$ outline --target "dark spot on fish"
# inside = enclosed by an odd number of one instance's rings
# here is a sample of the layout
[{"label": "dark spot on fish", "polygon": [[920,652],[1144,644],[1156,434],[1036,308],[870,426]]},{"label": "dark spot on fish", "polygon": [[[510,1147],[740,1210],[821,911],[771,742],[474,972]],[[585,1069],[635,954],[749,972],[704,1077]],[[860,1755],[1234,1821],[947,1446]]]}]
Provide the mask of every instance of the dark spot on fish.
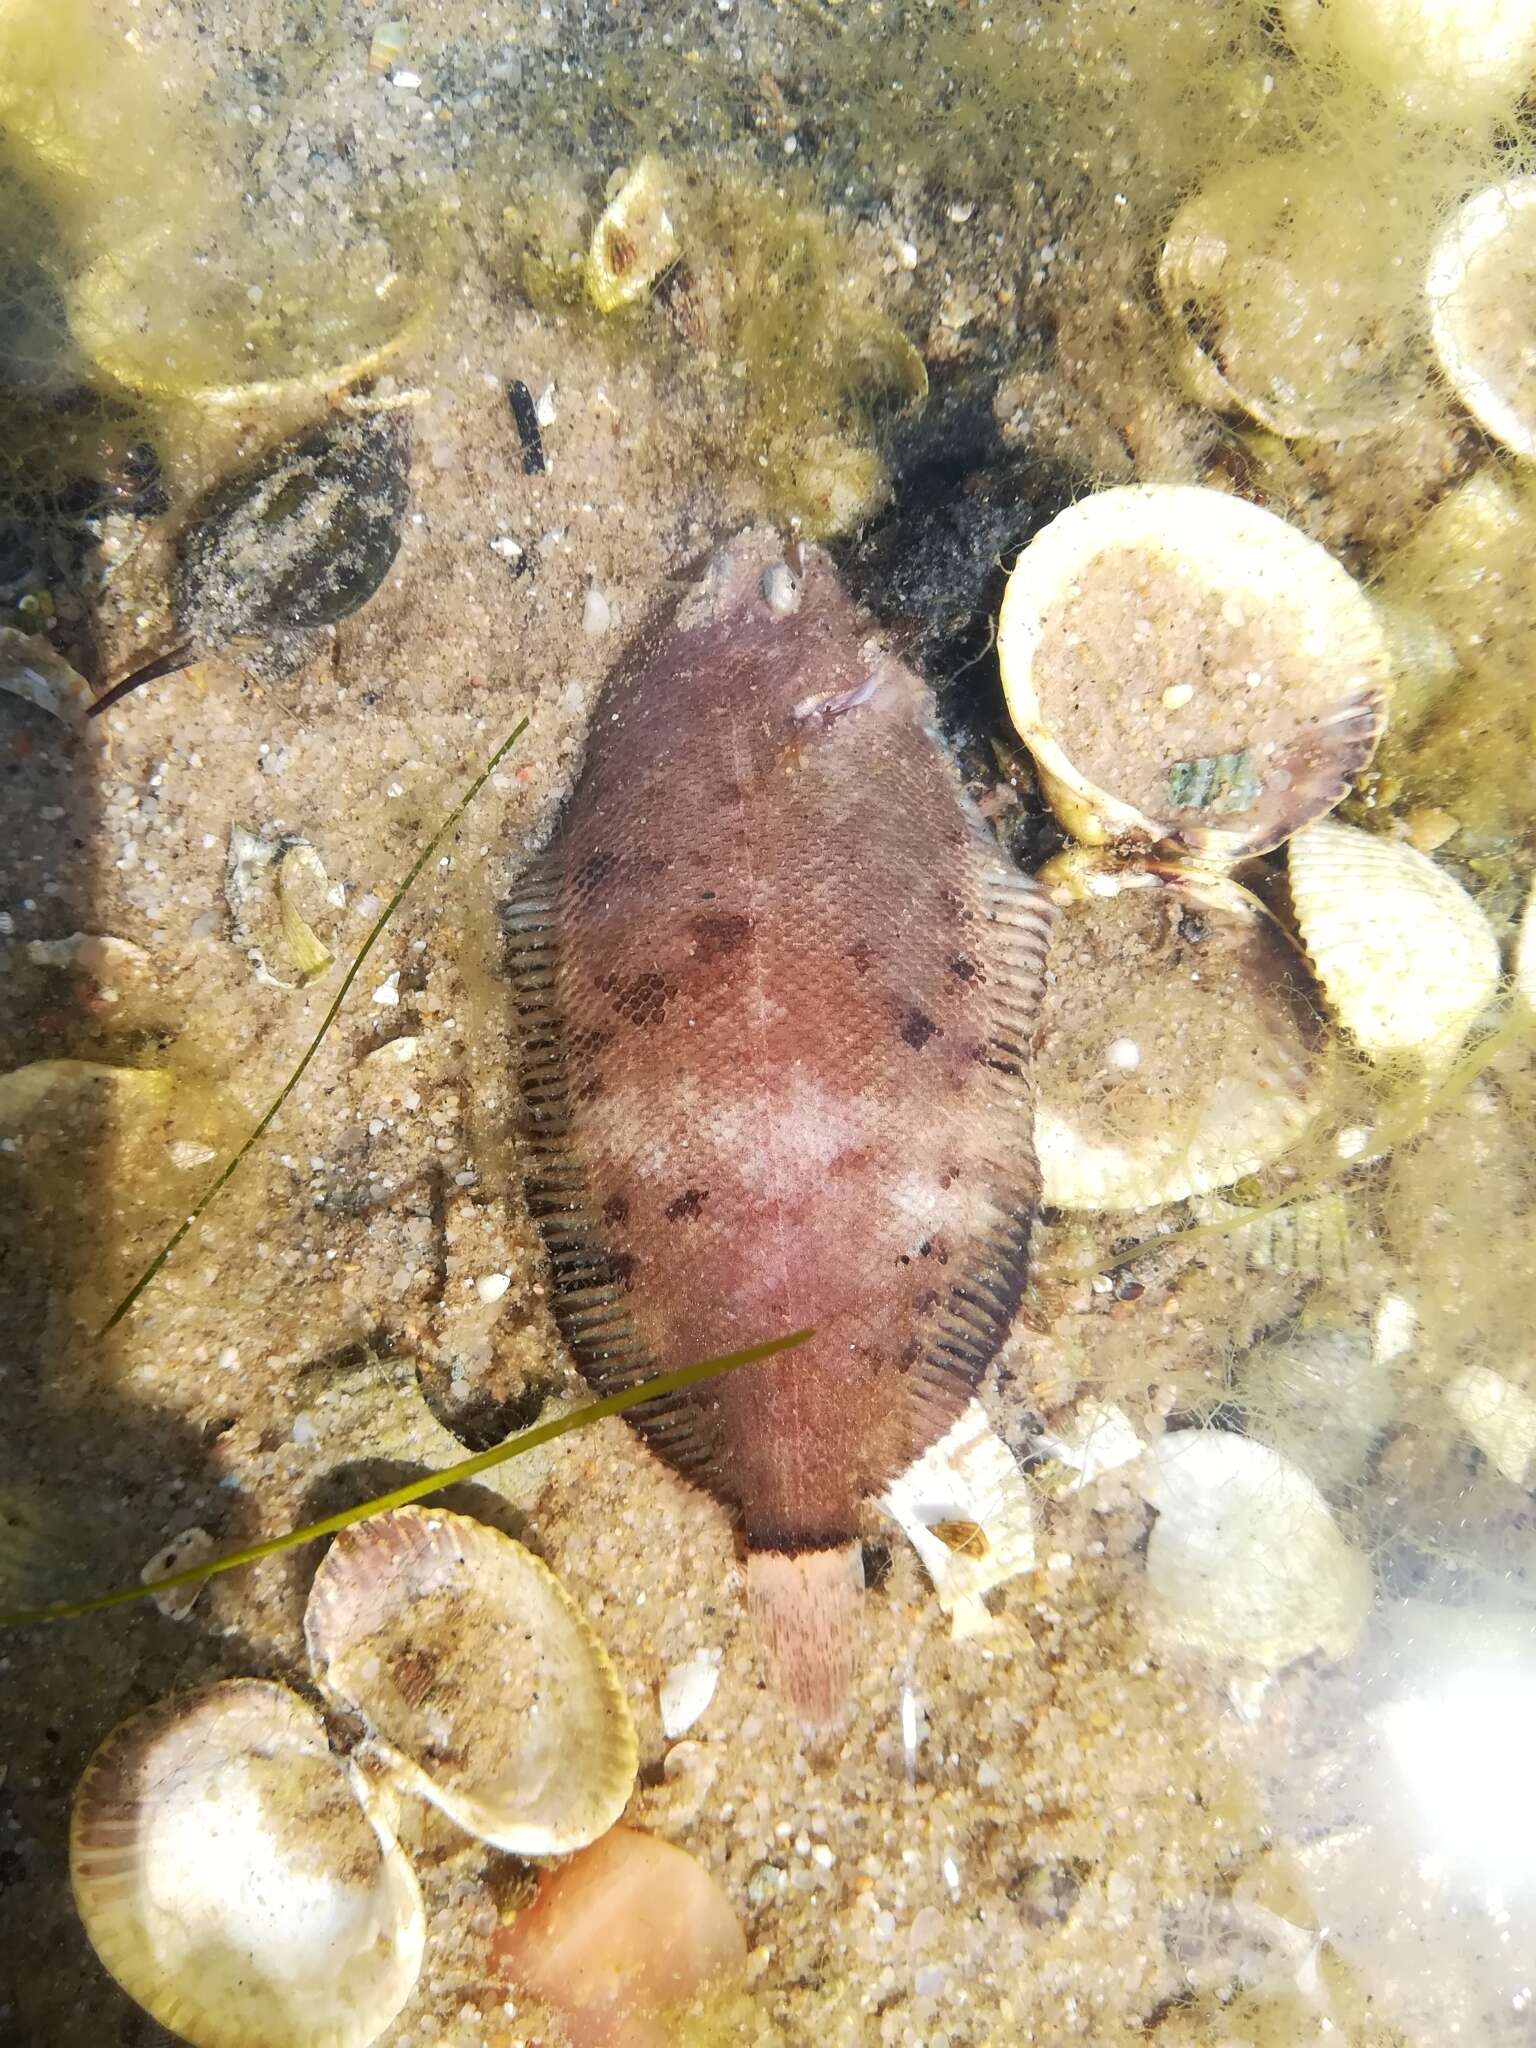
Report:
[{"label": "dark spot on fish", "polygon": [[675,1221],[694,1218],[699,1215],[707,1198],[707,1190],[690,1188],[667,1205],[664,1212],[668,1220]]},{"label": "dark spot on fish", "polygon": [[873,950],[868,942],[861,938],[848,949],[847,956],[853,964],[860,976],[866,973],[873,960]]},{"label": "dark spot on fish", "polygon": [[914,1299],[914,1310],[920,1315],[927,1315],[937,1306],[940,1298],[939,1290],[932,1288],[923,1288]]},{"label": "dark spot on fish", "polygon": [[677,992],[675,987],[656,971],[646,971],[628,979],[610,972],[597,977],[595,985],[599,991],[609,997],[616,1012],[627,1021],[641,1027],[657,1026],[663,1021],[667,1003]]},{"label": "dark spot on fish", "polygon": [[696,955],[703,964],[714,964],[740,949],[751,936],[753,925],[751,917],[742,913],[715,913],[697,915],[688,922]]},{"label": "dark spot on fish", "polygon": [[727,804],[735,804],[741,802],[743,791],[740,782],[734,779],[725,779],[719,786],[719,792],[720,800]]},{"label": "dark spot on fish", "polygon": [[975,963],[963,954],[951,960],[949,964],[950,971],[962,981],[968,983],[977,979],[979,971]]},{"label": "dark spot on fish", "polygon": [[914,1006],[908,1008],[903,1015],[900,1030],[903,1041],[913,1049],[921,1050],[940,1029],[921,1009]]},{"label": "dark spot on fish", "polygon": [[614,1194],[607,1199],[603,1206],[602,1213],[603,1220],[610,1225],[622,1224],[629,1216],[629,1201],[623,1194]]},{"label": "dark spot on fish", "polygon": [[571,1096],[577,1104],[589,1104],[599,1099],[605,1090],[602,1076],[595,1071],[589,1071],[574,1082],[571,1088]]},{"label": "dark spot on fish", "polygon": [[632,1290],[634,1272],[637,1264],[636,1256],[627,1252],[614,1252],[609,1255],[609,1265],[614,1284],[627,1294]]}]

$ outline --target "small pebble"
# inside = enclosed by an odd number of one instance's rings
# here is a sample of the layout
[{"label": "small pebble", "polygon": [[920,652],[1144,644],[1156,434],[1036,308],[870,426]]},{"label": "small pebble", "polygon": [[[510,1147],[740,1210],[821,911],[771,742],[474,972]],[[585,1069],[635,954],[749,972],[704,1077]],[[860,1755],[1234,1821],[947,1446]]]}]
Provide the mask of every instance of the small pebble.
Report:
[{"label": "small pebble", "polygon": [[1168,686],[1161,694],[1161,702],[1164,708],[1170,711],[1177,710],[1190,702],[1194,695],[1194,686],[1185,682]]},{"label": "small pebble", "polygon": [[373,992],[371,1000],[376,1005],[387,1007],[398,1006],[400,999],[398,986],[400,970],[396,969]]},{"label": "small pebble", "polygon": [[612,610],[606,595],[595,584],[588,587],[584,602],[582,623],[584,631],[589,635],[596,636],[608,631],[612,623]]},{"label": "small pebble", "polygon": [[801,594],[799,581],[786,563],[777,563],[765,571],[762,581],[763,596],[770,611],[779,616],[788,616],[798,610]]},{"label": "small pebble", "polygon": [[490,1304],[500,1301],[506,1294],[510,1286],[510,1275],[500,1272],[484,1274],[476,1279],[475,1286],[478,1297],[483,1303]]},{"label": "small pebble", "polygon": [[1108,1044],[1106,1056],[1110,1065],[1122,1072],[1133,1072],[1140,1066],[1141,1056],[1138,1044],[1130,1038],[1120,1037]]},{"label": "small pebble", "polygon": [[712,1700],[718,1683],[719,1671],[719,1653],[702,1651],[671,1668],[664,1677],[659,1690],[659,1703],[663,1731],[670,1740],[682,1734],[699,1720]]},{"label": "small pebble", "polygon": [[[149,1585],[209,1559],[215,1553],[215,1544],[209,1532],[200,1527],[192,1527],[177,1535],[145,1565],[141,1572],[141,1583]],[[154,1604],[161,1614],[173,1620],[186,1619],[202,1592],[207,1580],[199,1580],[154,1596]]]}]

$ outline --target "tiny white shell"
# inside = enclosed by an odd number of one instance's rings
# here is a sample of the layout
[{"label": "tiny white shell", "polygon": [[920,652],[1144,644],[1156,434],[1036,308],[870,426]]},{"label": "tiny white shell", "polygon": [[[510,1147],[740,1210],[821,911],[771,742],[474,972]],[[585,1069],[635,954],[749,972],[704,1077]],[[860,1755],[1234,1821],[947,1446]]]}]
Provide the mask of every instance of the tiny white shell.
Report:
[{"label": "tiny white shell", "polygon": [[1093,1400],[1080,1402],[1067,1422],[1055,1432],[1043,1432],[1038,1441],[1041,1448],[1075,1475],[1063,1491],[1077,1491],[1092,1484],[1099,1478],[1137,1460],[1145,1448],[1133,1425],[1118,1406]]},{"label": "tiny white shell", "polygon": [[981,1596],[1035,1565],[1032,1501],[1029,1486],[1010,1449],[992,1428],[980,1403],[973,1400],[950,1429],[887,1488],[881,1503],[912,1542],[929,1573],[956,1637],[984,1634],[994,1625]]},{"label": "tiny white shell", "polygon": [[425,1916],[412,1870],[354,1768],[332,1754],[319,1715],[282,1686],[246,1679],[158,1704],[113,1731],[95,1753],[74,1795],[70,1850],[74,1898],[93,1948],[118,1982],[154,2018],[197,2048],[368,2048],[403,2009],[421,1970]]},{"label": "tiny white shell", "polygon": [[720,1655],[719,1651],[703,1650],[673,1666],[666,1672],[659,1689],[659,1707],[663,1733],[670,1739],[680,1736],[697,1723],[713,1699],[719,1680]]},{"label": "tiny white shell", "polygon": [[1457,1373],[1443,1391],[1446,1403],[1473,1443],[1503,1477],[1521,1488],[1527,1484],[1536,1458],[1536,1400],[1528,1390],[1485,1365],[1472,1365]]},{"label": "tiny white shell", "polygon": [[1434,247],[1426,277],[1431,333],[1442,369],[1470,413],[1490,433],[1522,457],[1536,458],[1536,348],[1532,344],[1533,281],[1536,277],[1536,176],[1522,175],[1476,193],[1462,204]]},{"label": "tiny white shell", "polygon": [[[1228,1185],[1266,1166],[1295,1144],[1312,1121],[1325,1093],[1322,1026],[1310,1000],[1305,959],[1279,924],[1251,894],[1222,874],[1173,862],[1118,864],[1106,855],[1077,851],[1050,862],[1038,877],[1060,907],[1047,960],[1047,987],[1036,1034],[1036,1143],[1044,1201],[1057,1207],[1100,1211],[1145,1209]],[[1141,1054],[1134,1070],[1117,1067],[1106,1050],[1120,1036],[1134,1040]]]},{"label": "tiny white shell", "polygon": [[1344,1539],[1324,1498],[1310,1479],[1269,1447],[1242,1436],[1209,1428],[1172,1431],[1151,1447],[1140,1469],[1143,1494],[1158,1512],[1148,1543],[1146,1572],[1153,1619],[1176,1639],[1209,1657],[1276,1669],[1318,1650],[1335,1659],[1345,1656],[1359,1636],[1369,1606],[1372,1584],[1367,1561]]},{"label": "tiny white shell", "polygon": [[1390,679],[1389,652],[1377,612],[1347,572],[1325,549],[1271,512],[1218,490],[1190,486],[1135,484],[1081,498],[1038,533],[1020,555],[1006,586],[998,626],[998,653],[1011,718],[1039,766],[1044,792],[1063,823],[1082,841],[1156,843],[1222,862],[1269,849],[1340,800],[1379,738]]},{"label": "tiny white shell", "polygon": [[1500,958],[1496,937],[1475,901],[1433,861],[1408,845],[1325,819],[1296,834],[1288,849],[1290,891],[1298,929],[1332,1010],[1361,1049],[1373,1060],[1413,1059],[1433,1070],[1450,1064],[1500,984]]},{"label": "tiny white shell", "polygon": [[312,1669],[323,1691],[361,1712],[396,1783],[437,1806],[464,1830],[517,1855],[564,1854],[594,1840],[616,1821],[631,1793],[637,1769],[636,1735],[622,1689],[603,1647],[554,1574],[520,1543],[473,1519],[435,1509],[408,1506],[355,1525],[339,1535],[316,1575],[306,1610],[305,1635]]}]

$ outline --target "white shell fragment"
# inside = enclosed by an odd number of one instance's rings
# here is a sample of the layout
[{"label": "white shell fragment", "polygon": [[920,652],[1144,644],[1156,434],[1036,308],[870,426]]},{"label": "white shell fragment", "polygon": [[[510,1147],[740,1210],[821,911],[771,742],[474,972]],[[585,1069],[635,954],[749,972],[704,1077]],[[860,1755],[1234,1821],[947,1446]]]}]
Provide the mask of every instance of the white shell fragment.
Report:
[{"label": "white shell fragment", "polygon": [[671,1667],[664,1676],[659,1691],[659,1707],[663,1733],[670,1739],[680,1736],[699,1721],[713,1699],[719,1680],[720,1652],[713,1650],[703,1650]]},{"label": "white shell fragment", "polygon": [[1216,489],[1177,485],[1134,485],[1081,498],[1033,537],[1011,571],[998,620],[998,652],[1010,716],[1039,767],[1044,793],[1068,830],[1091,846],[1111,841],[1161,845],[1222,862],[1268,850],[1339,801],[1379,738],[1390,679],[1390,653],[1375,609],[1351,576],[1325,549],[1272,512]]},{"label": "white shell fragment", "polygon": [[1301,58],[1330,67],[1340,60],[1404,111],[1423,121],[1465,122],[1513,113],[1536,68],[1536,0],[1282,0],[1281,15],[1288,40]]},{"label": "white shell fragment", "polygon": [[256,979],[264,985],[289,991],[302,986],[329,965],[333,957],[308,920],[321,915],[328,900],[328,877],[318,854],[308,842],[296,839],[265,840],[238,827],[231,832],[226,859],[225,895],[231,915],[231,937],[244,953]]},{"label": "white shell fragment", "polygon": [[1225,1234],[1242,1247],[1252,1269],[1315,1280],[1343,1281],[1349,1272],[1349,1232],[1346,1199],[1338,1190],[1327,1190],[1316,1196],[1248,1209],[1214,1194],[1198,1197],[1192,1206],[1199,1223],[1219,1226]]},{"label": "white shell fragment", "polygon": [[1527,1012],[1536,1013],[1536,884],[1533,884],[1527,896],[1516,939],[1513,964],[1513,980],[1515,996]]},{"label": "white shell fragment", "polygon": [[1522,457],[1536,458],[1536,189],[1536,176],[1523,175],[1478,192],[1460,207],[1434,248],[1426,278],[1431,333],[1442,368],[1466,408],[1485,429]]},{"label": "white shell fragment", "polygon": [[950,1430],[889,1486],[880,1503],[912,1542],[928,1572],[956,1638],[985,1634],[995,1626],[982,1596],[1036,1565],[1031,1489],[1009,1448],[992,1428],[980,1403],[973,1400]]},{"label": "white shell fragment", "polygon": [[668,169],[660,157],[647,154],[622,178],[593,230],[585,271],[588,295],[599,312],[611,313],[644,300],[680,254],[680,243],[667,206]]},{"label": "white shell fragment", "polygon": [[[216,1546],[208,1530],[195,1526],[180,1533],[152,1557],[141,1570],[141,1583],[151,1585],[207,1560],[214,1555]],[[181,1620],[189,1616],[208,1581],[203,1579],[169,1589],[154,1596],[153,1605],[168,1619]]]},{"label": "white shell fragment", "polygon": [[10,627],[0,627],[0,690],[20,698],[44,710],[65,723],[73,725],[83,721],[94,698],[89,685],[44,638],[24,634]]},{"label": "white shell fragment", "polygon": [[1473,1365],[1457,1373],[1444,1390],[1445,1401],[1468,1436],[1498,1472],[1515,1486],[1527,1486],[1536,1457],[1536,1400],[1530,1392],[1487,1366]]},{"label": "white shell fragment", "polygon": [[1253,1664],[1272,1671],[1318,1650],[1333,1659],[1342,1658],[1357,1640],[1368,1610],[1372,1583],[1367,1560],[1344,1539],[1322,1494],[1308,1477],[1276,1452],[1249,1438],[1209,1428],[1172,1431],[1149,1449],[1142,1468],[1142,1493],[1158,1512],[1149,1540],[1145,1569],[1153,1620],[1178,1642],[1213,1659]]},{"label": "white shell fragment", "polygon": [[160,2023],[197,2048],[365,2048],[387,2029],[406,2003],[421,1968],[425,1920],[415,1878],[382,1816],[362,1804],[363,1785],[354,1768],[332,1754],[319,1715],[282,1686],[251,1680],[225,1684],[153,1707],[108,1735],[88,1766],[75,1795],[70,1848],[74,1897],[92,1947],[123,1988]]},{"label": "white shell fragment", "polygon": [[1043,1432],[1038,1440],[1039,1447],[1075,1475],[1064,1491],[1077,1491],[1094,1483],[1097,1479],[1138,1459],[1145,1448],[1133,1425],[1117,1405],[1091,1400],[1079,1404],[1066,1425],[1055,1431]]},{"label": "white shell fragment", "polygon": [[1501,960],[1495,935],[1473,898],[1430,859],[1401,841],[1387,839],[1332,820],[1319,821],[1294,837],[1288,852],[1290,888],[1297,926],[1331,1007],[1359,1047],[1373,1060],[1413,1059],[1434,1070],[1450,1064],[1498,988]]},{"label": "white shell fragment", "polygon": [[[1038,877],[1060,908],[1047,959],[1047,987],[1036,1035],[1036,1145],[1045,1202],[1072,1210],[1137,1211],[1223,1187],[1267,1166],[1295,1144],[1311,1123],[1325,1093],[1322,1026],[1310,1000],[1306,962],[1288,935],[1256,898],[1224,875],[1168,861],[1125,866],[1107,856],[1077,851],[1049,863]],[[1134,1067],[1113,1058],[1110,1048],[1125,1038],[1139,1049]]]},{"label": "white shell fragment", "polygon": [[621,1686],[602,1646],[555,1576],[525,1548],[483,1523],[445,1511],[406,1507],[343,1530],[316,1575],[304,1621],[311,1667],[324,1692],[358,1710],[373,1732],[375,1749],[399,1785],[437,1806],[464,1830],[517,1855],[560,1855],[592,1841],[615,1822],[628,1800],[637,1770],[636,1737]]}]

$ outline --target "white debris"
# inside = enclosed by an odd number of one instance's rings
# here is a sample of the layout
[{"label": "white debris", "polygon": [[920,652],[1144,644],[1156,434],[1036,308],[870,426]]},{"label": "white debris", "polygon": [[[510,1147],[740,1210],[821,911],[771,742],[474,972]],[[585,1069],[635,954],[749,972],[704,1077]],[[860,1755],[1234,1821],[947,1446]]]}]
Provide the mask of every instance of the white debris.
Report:
[{"label": "white debris", "polygon": [[1107,1046],[1106,1057],[1111,1067],[1122,1072],[1133,1072],[1139,1068],[1141,1061],[1140,1047],[1132,1038],[1118,1037]]},{"label": "white debris", "polygon": [[1091,1400],[1080,1403],[1065,1428],[1041,1434],[1039,1447],[1078,1476],[1066,1490],[1075,1492],[1141,1456],[1145,1446],[1123,1411],[1115,1405]]},{"label": "white debris", "polygon": [[1346,1655],[1359,1636],[1370,1603],[1371,1579],[1367,1560],[1344,1539],[1323,1496],[1307,1476],[1273,1450],[1249,1438],[1211,1428],[1172,1431],[1149,1448],[1142,1467],[1142,1492],[1159,1514],[1149,1539],[1145,1571],[1154,1621],[1182,1644],[1214,1658],[1274,1670],[1318,1650],[1335,1659]]},{"label": "white debris", "polygon": [[167,1149],[171,1163],[179,1171],[189,1171],[212,1162],[217,1155],[214,1147],[184,1139],[177,1139],[170,1142]]},{"label": "white debris", "polygon": [[1417,1316],[1410,1302],[1402,1295],[1390,1291],[1383,1294],[1375,1310],[1372,1333],[1375,1356],[1379,1364],[1389,1364],[1407,1355],[1412,1350],[1417,1328]]},{"label": "white debris", "polygon": [[378,987],[373,991],[371,1000],[376,1005],[387,1007],[398,1006],[400,1000],[399,991],[399,983],[400,969],[392,971]]},{"label": "white debris", "polygon": [[973,1400],[949,1431],[889,1487],[881,1503],[912,1542],[927,1569],[957,1638],[989,1632],[995,1625],[983,1602],[983,1594],[1035,1566],[1032,1502],[1029,1487],[1009,1448],[991,1428],[981,1404]]},{"label": "white debris", "polygon": [[475,1282],[475,1290],[481,1302],[489,1305],[500,1301],[506,1294],[510,1286],[510,1276],[503,1272],[494,1272],[479,1276]]},{"label": "white debris", "polygon": [[[209,1532],[200,1527],[191,1527],[178,1535],[152,1557],[141,1571],[141,1583],[152,1585],[179,1572],[205,1562],[214,1555],[216,1546]],[[182,1620],[188,1616],[207,1583],[204,1578],[154,1596],[154,1604],[161,1614],[173,1620]]]},{"label": "white debris", "polygon": [[1469,1438],[1502,1476],[1517,1486],[1526,1486],[1536,1454],[1536,1401],[1530,1393],[1487,1366],[1474,1365],[1458,1373],[1445,1388],[1445,1401]]},{"label": "white debris", "polygon": [[663,1732],[670,1739],[682,1735],[698,1721],[707,1709],[716,1691],[719,1676],[720,1654],[717,1650],[704,1650],[670,1668],[663,1678],[659,1691],[659,1703]]},{"label": "white debris", "polygon": [[584,601],[582,623],[584,632],[590,636],[597,636],[609,631],[613,621],[612,609],[606,594],[595,583],[587,587]]},{"label": "white debris", "polygon": [[45,639],[6,627],[0,628],[0,689],[46,711],[67,724],[82,723],[94,698],[88,684]]}]

